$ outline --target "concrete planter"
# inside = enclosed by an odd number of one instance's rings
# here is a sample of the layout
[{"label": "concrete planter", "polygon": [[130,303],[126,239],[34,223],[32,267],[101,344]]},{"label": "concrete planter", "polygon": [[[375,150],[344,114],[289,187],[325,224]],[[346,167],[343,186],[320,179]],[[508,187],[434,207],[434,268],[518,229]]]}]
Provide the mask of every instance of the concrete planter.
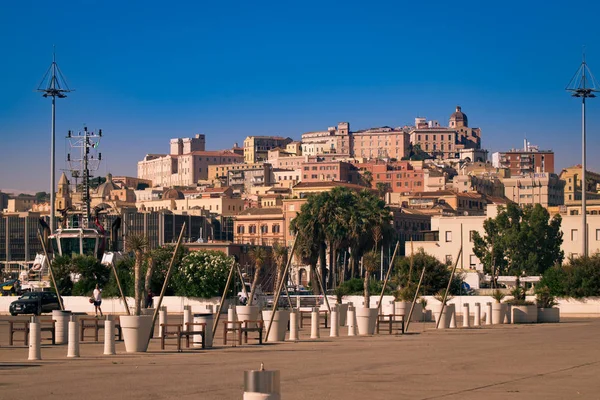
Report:
[{"label": "concrete planter", "polygon": [[[242,322],[248,320],[255,321],[259,319],[259,306],[249,306],[236,306],[237,320]],[[247,326],[254,328],[256,327],[256,323],[252,323]]]},{"label": "concrete planter", "polygon": [[492,324],[494,325],[503,324],[504,320],[505,310],[506,308],[504,304],[498,303],[492,303]]},{"label": "concrete planter", "polygon": [[358,334],[363,336],[368,335],[374,335],[376,326],[376,322],[378,314],[378,308],[371,308],[357,307],[355,313],[356,311],[356,317],[358,330]]},{"label": "concrete planter", "polygon": [[338,309],[339,322],[339,326],[346,326],[347,317],[347,313],[349,304],[345,303],[346,304],[341,303],[337,303]]},{"label": "concrete planter", "polygon": [[512,324],[531,323],[537,323],[538,317],[537,305],[512,305],[512,316],[511,318]]},{"label": "concrete planter", "polygon": [[146,352],[148,347],[150,333],[152,326],[152,316],[148,315],[141,315],[139,316],[120,316],[120,322],[124,343],[125,344],[126,352],[131,353]]},{"label": "concrete planter", "polygon": [[[391,301],[384,303],[381,308],[381,315],[386,316],[396,314],[395,306],[395,302]],[[387,321],[390,318],[388,317],[384,319]]]},{"label": "concrete planter", "polygon": [[556,323],[560,322],[560,308],[538,308],[537,318],[537,322],[542,323]]},{"label": "concrete planter", "polygon": [[402,315],[404,315],[405,321],[408,320],[408,317],[412,303],[413,302],[402,301],[398,301],[396,302],[395,303],[395,314]]},{"label": "concrete planter", "polygon": [[428,310],[427,309],[423,310],[423,322],[432,322],[433,320],[433,315],[432,310]]},{"label": "concrete planter", "polygon": [[[450,328],[450,323],[452,316],[454,312],[454,306],[455,305],[451,304],[444,307],[444,312],[442,316],[439,324],[437,329],[446,329]],[[437,304],[432,306],[434,317],[436,324],[440,316],[441,309],[443,304]]]},{"label": "concrete planter", "polygon": [[417,302],[414,306],[413,313],[411,317],[411,322],[422,322],[423,320],[423,309],[422,304],[418,303]]},{"label": "concrete planter", "polygon": [[[281,342],[285,340],[288,325],[290,318],[290,310],[277,310],[275,313],[269,334],[267,338],[268,342]],[[266,310],[262,312],[262,316],[265,323],[265,329],[267,329],[270,320],[273,313],[272,310]]]}]

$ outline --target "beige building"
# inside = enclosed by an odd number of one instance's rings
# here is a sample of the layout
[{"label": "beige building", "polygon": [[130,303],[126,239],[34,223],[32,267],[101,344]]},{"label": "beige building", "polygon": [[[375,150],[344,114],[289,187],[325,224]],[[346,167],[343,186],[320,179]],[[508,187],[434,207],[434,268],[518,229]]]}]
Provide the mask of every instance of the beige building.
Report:
[{"label": "beige building", "polygon": [[272,245],[276,243],[285,244],[284,227],[284,215],[282,207],[270,207],[266,208],[251,208],[243,211],[234,218],[234,235],[236,243],[240,243],[254,245]]},{"label": "beige building", "polygon": [[502,181],[504,188],[505,197],[520,205],[529,205],[540,204],[544,207],[564,205],[564,192],[565,182],[559,179],[557,175],[549,173],[537,173],[526,176],[518,176],[503,178]]},{"label": "beige building", "polygon": [[315,131],[302,134],[302,144],[304,145],[314,143],[324,144],[328,151],[321,154],[334,154],[350,156],[353,154],[352,147],[352,142],[349,122],[341,122],[335,127],[330,127],[325,131]]},{"label": "beige building", "polygon": [[[564,195],[565,204],[570,205],[581,204],[581,177],[582,169],[581,165],[575,165],[562,170],[559,178],[565,182]],[[593,200],[600,199],[600,174],[590,171],[586,171],[586,179],[587,183],[586,194],[586,200]]]},{"label": "beige building", "polygon": [[244,162],[249,163],[254,163],[268,160],[268,151],[277,148],[285,149],[288,145],[294,141],[290,138],[285,138],[277,136],[248,136],[244,141]]},{"label": "beige building", "polygon": [[295,155],[292,153],[286,152],[279,149],[273,149],[268,152],[268,158],[266,162],[270,164],[275,168],[295,169],[301,167],[302,163],[308,160],[308,156],[304,155]]},{"label": "beige building", "polygon": [[167,189],[160,200],[141,201],[136,201],[136,208],[141,211],[154,211],[167,210],[179,214],[192,214],[204,211],[224,216],[231,216],[236,215],[244,209],[244,201],[240,198],[231,197],[224,195],[211,195],[198,197],[194,198],[190,197],[186,198],[182,192],[174,189]]},{"label": "beige building", "polygon": [[230,170],[231,171],[236,171],[249,170],[253,169],[262,168],[263,163],[236,163],[232,164],[212,165],[208,167],[208,181],[212,183],[223,182],[225,184]]},{"label": "beige building", "polygon": [[302,172],[301,169],[273,169],[273,184],[283,187],[288,188],[292,188],[293,186],[301,181]]},{"label": "beige building", "polygon": [[353,154],[355,157],[359,157],[367,159],[389,159],[393,158],[399,160],[408,155],[410,140],[410,136],[407,129],[384,126],[379,128],[374,128],[352,132]]}]

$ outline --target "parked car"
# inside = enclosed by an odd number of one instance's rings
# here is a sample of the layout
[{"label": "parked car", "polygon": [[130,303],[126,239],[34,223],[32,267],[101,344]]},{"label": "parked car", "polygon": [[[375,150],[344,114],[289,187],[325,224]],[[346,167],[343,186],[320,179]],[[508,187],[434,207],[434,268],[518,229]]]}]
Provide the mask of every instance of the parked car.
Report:
[{"label": "parked car", "polygon": [[9,309],[10,314],[14,316],[18,314],[33,314],[38,315],[56,310],[60,310],[60,306],[58,297],[55,293],[49,292],[29,292],[24,294],[17,300],[10,304]]}]

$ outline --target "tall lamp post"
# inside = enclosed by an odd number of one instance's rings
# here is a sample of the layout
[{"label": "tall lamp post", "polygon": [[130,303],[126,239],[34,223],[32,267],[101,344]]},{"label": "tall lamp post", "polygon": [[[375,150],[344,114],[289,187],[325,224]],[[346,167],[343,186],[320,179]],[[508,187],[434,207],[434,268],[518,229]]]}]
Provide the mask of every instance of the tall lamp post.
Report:
[{"label": "tall lamp post", "polygon": [[598,92],[600,88],[586,62],[584,53],[581,65],[565,89],[574,97],[582,98],[582,162],[581,185],[582,223],[582,256],[586,257],[588,254],[587,210],[586,205],[586,193],[587,189],[586,176],[586,99],[596,97],[595,92]]},{"label": "tall lamp post", "polygon": [[50,229],[53,234],[55,225],[55,188],[56,184],[55,169],[55,108],[56,98],[66,98],[66,93],[71,92],[64,77],[61,72],[56,62],[55,51],[53,54],[53,60],[50,66],[44,76],[36,91],[43,93],[43,98],[52,97],[51,134],[51,179],[50,202]]}]

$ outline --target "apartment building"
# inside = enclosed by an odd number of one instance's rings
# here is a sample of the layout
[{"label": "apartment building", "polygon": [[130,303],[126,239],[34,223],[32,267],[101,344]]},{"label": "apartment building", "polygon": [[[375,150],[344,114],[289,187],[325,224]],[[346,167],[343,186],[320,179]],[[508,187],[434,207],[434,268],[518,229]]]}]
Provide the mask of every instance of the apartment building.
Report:
[{"label": "apartment building", "polygon": [[248,136],[244,141],[244,162],[249,163],[254,163],[268,160],[268,151],[277,148],[286,149],[287,145],[294,141],[290,138],[285,138],[277,136]]},{"label": "apartment building", "polygon": [[538,146],[534,146],[526,141],[523,149],[512,149],[506,152],[500,152],[492,154],[492,162],[494,166],[502,168],[508,168],[512,175],[525,175],[535,173],[554,173],[554,152],[551,150],[540,150]]}]

